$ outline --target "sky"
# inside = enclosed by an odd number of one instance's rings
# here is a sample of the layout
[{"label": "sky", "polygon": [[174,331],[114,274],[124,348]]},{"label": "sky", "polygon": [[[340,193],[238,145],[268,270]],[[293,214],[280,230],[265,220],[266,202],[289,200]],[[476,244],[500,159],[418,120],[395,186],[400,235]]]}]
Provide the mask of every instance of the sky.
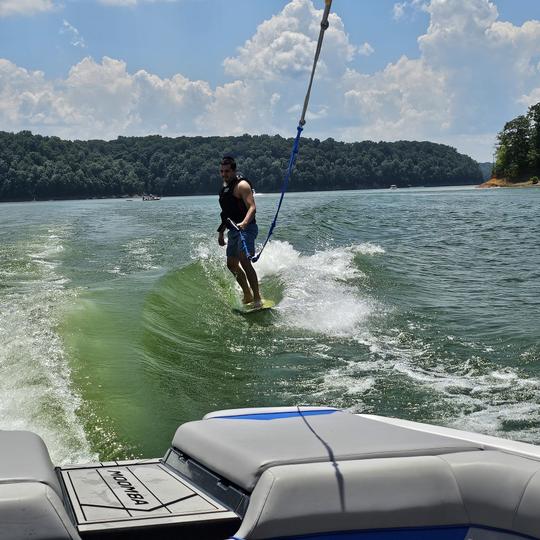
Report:
[{"label": "sky", "polygon": [[[0,0],[0,130],[15,132],[23,130],[70,139],[113,139],[119,136],[158,134],[165,136],[202,135],[280,134],[285,137],[295,136],[317,42],[324,0]],[[540,100],[540,0],[333,0],[329,28],[326,32],[303,136],[344,141],[425,140],[447,144],[481,162],[492,161],[498,132],[509,121]]]}]

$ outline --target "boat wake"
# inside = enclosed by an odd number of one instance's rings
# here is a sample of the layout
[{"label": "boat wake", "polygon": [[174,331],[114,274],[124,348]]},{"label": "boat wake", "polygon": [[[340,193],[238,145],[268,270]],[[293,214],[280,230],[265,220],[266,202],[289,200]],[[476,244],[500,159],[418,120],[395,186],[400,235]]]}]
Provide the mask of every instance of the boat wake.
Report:
[{"label": "boat wake", "polygon": [[282,315],[280,326],[297,328],[334,337],[350,337],[363,330],[367,317],[377,308],[374,301],[359,294],[356,284],[365,276],[355,263],[355,258],[358,254],[375,255],[385,252],[380,247],[369,244],[364,244],[318,251],[311,255],[301,255],[287,242],[273,242],[267,249],[257,268],[262,279],[277,275],[284,284],[283,300],[278,307]]},{"label": "boat wake", "polygon": [[[395,415],[416,420],[432,421],[459,428],[535,442],[540,440],[540,382],[514,367],[501,366],[493,362],[489,348],[454,336],[435,326],[435,322],[415,311],[415,306],[401,307],[391,304],[385,289],[389,279],[377,277],[378,268],[372,262],[386,253],[376,244],[363,244],[319,250],[311,254],[302,254],[287,242],[274,241],[268,245],[263,256],[256,266],[264,294],[279,302],[272,323],[272,330],[249,327],[249,332],[258,332],[262,345],[257,349],[243,341],[231,343],[228,350],[238,353],[258,352],[262,356],[282,357],[291,354],[308,359],[311,371],[310,382],[294,380],[291,384],[283,379],[277,386],[285,402],[306,401],[305,388],[309,388],[310,402],[334,405],[360,411]],[[218,252],[207,247],[196,252],[208,270],[223,265]],[[284,368],[283,364],[274,360],[274,367]]]},{"label": "boat wake", "polygon": [[63,309],[71,300],[74,293],[65,287],[67,281],[58,271],[58,260],[63,250],[62,236],[64,231],[49,229],[38,232],[31,240],[7,246],[9,263],[2,265],[0,300],[0,426],[4,429],[21,429],[34,431],[44,438],[55,461],[59,463],[75,460],[89,460],[93,457],[81,423],[76,413],[80,405],[80,398],[71,386],[70,371],[63,343],[57,331]]}]

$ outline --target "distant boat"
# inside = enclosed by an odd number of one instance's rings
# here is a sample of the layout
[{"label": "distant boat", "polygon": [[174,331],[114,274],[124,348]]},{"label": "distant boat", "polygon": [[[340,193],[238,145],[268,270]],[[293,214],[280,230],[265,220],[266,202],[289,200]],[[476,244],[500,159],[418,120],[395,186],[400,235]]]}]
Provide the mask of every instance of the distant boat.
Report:
[{"label": "distant boat", "polygon": [[394,190],[398,189],[397,185],[393,184],[389,187],[390,190]]},{"label": "distant boat", "polygon": [[156,196],[151,194],[147,195],[143,195],[142,198],[143,201],[149,201],[160,200],[161,198],[160,196]]}]

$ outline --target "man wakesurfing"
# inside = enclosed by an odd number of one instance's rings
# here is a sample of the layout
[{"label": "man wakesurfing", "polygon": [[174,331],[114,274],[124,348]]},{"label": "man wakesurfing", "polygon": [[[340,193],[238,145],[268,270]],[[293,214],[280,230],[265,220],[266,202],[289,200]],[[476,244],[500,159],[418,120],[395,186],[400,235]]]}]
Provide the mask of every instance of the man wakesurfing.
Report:
[{"label": "man wakesurfing", "polygon": [[220,171],[223,182],[219,195],[219,202],[221,209],[221,223],[217,230],[218,234],[218,242],[220,246],[225,246],[224,231],[228,229],[226,254],[227,258],[227,267],[235,277],[243,292],[242,302],[254,308],[262,307],[262,301],[260,295],[257,274],[245,251],[244,242],[251,257],[255,254],[255,242],[258,232],[258,227],[255,220],[256,206],[251,182],[236,172],[236,161],[230,156],[224,156],[221,162]]}]

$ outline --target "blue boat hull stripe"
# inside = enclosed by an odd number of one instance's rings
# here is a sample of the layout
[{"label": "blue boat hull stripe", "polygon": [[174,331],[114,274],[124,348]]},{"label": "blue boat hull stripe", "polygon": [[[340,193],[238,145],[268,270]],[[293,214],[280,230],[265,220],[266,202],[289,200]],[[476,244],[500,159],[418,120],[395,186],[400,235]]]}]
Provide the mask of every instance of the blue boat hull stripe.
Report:
[{"label": "blue boat hull stripe", "polygon": [[244,414],[220,416],[214,416],[210,419],[228,419],[251,420],[271,420],[285,418],[300,417],[324,415],[332,414],[341,411],[334,409],[326,409],[322,410],[298,411],[275,412],[267,413],[258,413]]}]

